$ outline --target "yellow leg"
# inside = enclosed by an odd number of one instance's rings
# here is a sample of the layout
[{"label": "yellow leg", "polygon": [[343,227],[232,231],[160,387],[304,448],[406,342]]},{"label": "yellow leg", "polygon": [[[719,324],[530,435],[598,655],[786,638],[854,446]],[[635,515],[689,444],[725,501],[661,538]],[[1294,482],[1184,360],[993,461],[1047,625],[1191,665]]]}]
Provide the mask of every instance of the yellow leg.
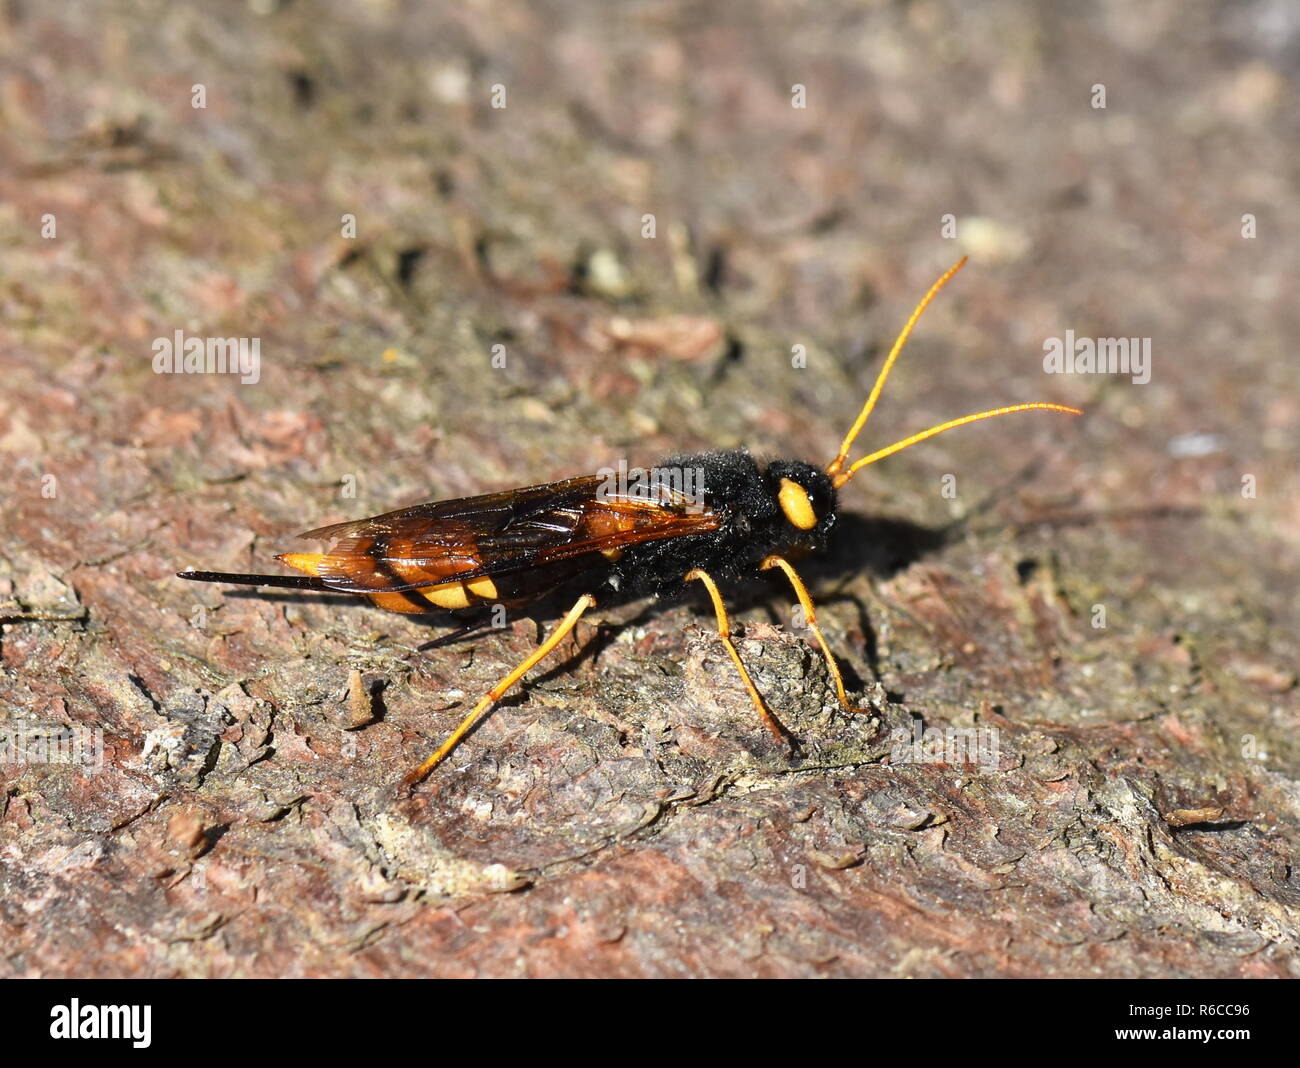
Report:
[{"label": "yellow leg", "polygon": [[789,737],[784,728],[769,711],[746,669],[731,639],[729,617],[716,583],[704,570],[694,569],[685,575],[685,581],[699,580],[704,584],[711,598],[716,616],[719,636],[735,665],[743,683],[764,725],[780,743],[788,744]]},{"label": "yellow leg", "polygon": [[573,628],[584,613],[597,603],[591,594],[584,594],[540,646],[482,697],[478,703],[443,744],[414,771],[405,777],[404,781],[408,786],[417,783],[448,756],[482,716],[524,675],[546,657]]},{"label": "yellow leg", "polygon": [[872,710],[855,706],[849,702],[838,665],[816,621],[814,606],[806,587],[790,563],[780,555],[770,555],[762,562],[760,570],[766,570],[778,566],[786,575],[804,612],[806,621],[820,647],[835,686],[840,704],[847,711],[854,714],[873,714]]}]

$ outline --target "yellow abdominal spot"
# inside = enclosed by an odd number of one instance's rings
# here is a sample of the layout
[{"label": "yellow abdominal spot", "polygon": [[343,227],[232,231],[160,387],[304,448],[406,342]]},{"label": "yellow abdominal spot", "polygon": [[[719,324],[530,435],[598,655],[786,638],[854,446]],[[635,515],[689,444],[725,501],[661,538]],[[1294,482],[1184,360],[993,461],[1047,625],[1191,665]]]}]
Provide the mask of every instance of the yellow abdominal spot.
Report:
[{"label": "yellow abdominal spot", "polygon": [[285,565],[313,576],[317,576],[320,563],[325,555],[320,553],[286,553],[276,557]]},{"label": "yellow abdominal spot", "polygon": [[809,530],[816,526],[818,521],[806,491],[802,486],[788,478],[782,478],[778,494],[778,501],[785,518],[794,526],[803,530]]},{"label": "yellow abdominal spot", "polygon": [[484,576],[461,582],[453,582],[421,588],[419,592],[425,599],[440,607],[448,609],[460,609],[469,607],[471,595],[479,599],[494,600],[498,599],[498,591],[490,577]]}]

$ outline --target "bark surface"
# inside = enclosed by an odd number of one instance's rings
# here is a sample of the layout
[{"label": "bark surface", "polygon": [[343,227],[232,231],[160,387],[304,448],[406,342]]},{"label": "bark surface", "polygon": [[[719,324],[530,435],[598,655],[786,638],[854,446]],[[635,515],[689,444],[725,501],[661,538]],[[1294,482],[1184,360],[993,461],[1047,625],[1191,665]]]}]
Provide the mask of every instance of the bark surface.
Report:
[{"label": "bark surface", "polygon": [[[201,976],[1296,976],[1300,763],[1295,655],[1300,564],[1294,292],[1297,32],[1268,2],[1073,8],[1060,4],[760,5],[399,4],[16,5],[0,16],[0,238],[0,455],[8,485],[0,545],[0,966],[4,975]],[[702,598],[602,608],[409,799],[394,790],[483,692],[531,650],[563,604],[464,644],[421,650],[438,629],[341,597],[201,588],[172,577],[181,567],[270,571],[301,529],[429,499],[486,492],[714,446],[827,461],[916,298],[963,252],[973,260],[924,317],[856,453],[977,408],[1042,398],[1087,408],[1083,421],[1034,413],[947,434],[866,471],[847,488],[835,552],[805,567],[824,629],[874,716],[846,717],[779,577],[732,591],[740,650],[773,711],[803,743],[794,761],[774,748],[735,677]],[[1151,338],[1151,377],[1043,373],[1043,344],[1071,329],[1079,337]],[[157,338],[258,338],[258,377],[154,373]],[[102,738],[102,761],[60,764],[31,745]]]}]

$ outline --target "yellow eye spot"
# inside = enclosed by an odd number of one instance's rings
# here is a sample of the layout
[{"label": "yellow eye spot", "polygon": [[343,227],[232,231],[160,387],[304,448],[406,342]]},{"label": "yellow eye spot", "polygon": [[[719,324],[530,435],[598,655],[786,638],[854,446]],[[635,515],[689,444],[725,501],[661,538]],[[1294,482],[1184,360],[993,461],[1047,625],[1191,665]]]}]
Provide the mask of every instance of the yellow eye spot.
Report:
[{"label": "yellow eye spot", "polygon": [[788,478],[782,478],[778,494],[778,501],[785,518],[794,526],[803,530],[809,530],[816,526],[817,519],[806,490],[799,484]]}]

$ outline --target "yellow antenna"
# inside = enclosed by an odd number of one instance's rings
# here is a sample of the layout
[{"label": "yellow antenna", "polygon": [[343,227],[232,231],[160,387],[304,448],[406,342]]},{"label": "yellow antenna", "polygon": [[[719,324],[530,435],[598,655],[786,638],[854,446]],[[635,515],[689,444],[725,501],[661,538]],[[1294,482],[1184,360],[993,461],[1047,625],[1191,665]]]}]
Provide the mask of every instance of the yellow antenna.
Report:
[{"label": "yellow antenna", "polygon": [[856,438],[865,425],[876,404],[894,364],[906,343],[916,323],[926,308],[942,288],[967,262],[968,257],[963,257],[936,281],[915,308],[893,345],[862,410],[843,441],[836,457],[827,467],[826,474],[834,476],[839,473]]},{"label": "yellow antenna", "polygon": [[875,406],[893,366],[921,315],[937,294],[968,260],[964,257],[937,280],[915,308],[895,342],[879,374],[864,406],[842,443],[838,454],[827,466],[826,473],[832,477],[834,487],[838,489],[848,482],[858,470],[947,430],[986,419],[1028,410],[1049,410],[1078,415],[1084,414],[1078,409],[1048,402],[1033,402],[991,409],[950,420],[910,436],[854,462],[847,470],[843,470],[849,451]]},{"label": "yellow antenna", "polygon": [[920,442],[950,429],[982,420],[1029,410],[1049,410],[1078,415],[1084,414],[1080,409],[1047,402],[1032,402],[988,410],[953,419],[910,436],[854,462],[848,470],[835,474],[832,479],[834,487],[838,489],[848,482],[858,470]]}]

